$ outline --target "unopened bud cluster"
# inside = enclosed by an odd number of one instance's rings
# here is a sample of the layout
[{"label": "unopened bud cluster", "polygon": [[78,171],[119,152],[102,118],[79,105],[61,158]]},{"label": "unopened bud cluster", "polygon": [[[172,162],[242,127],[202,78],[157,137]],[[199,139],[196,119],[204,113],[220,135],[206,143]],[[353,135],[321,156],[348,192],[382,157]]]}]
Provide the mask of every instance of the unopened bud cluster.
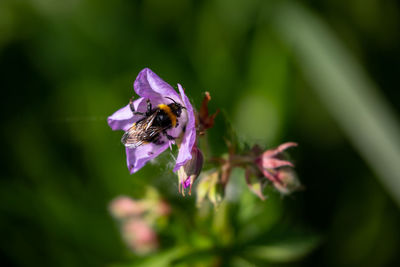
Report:
[{"label": "unopened bud cluster", "polygon": [[145,199],[139,200],[135,200],[126,196],[120,196],[116,198],[110,203],[109,208],[110,212],[119,224],[122,237],[129,248],[137,254],[144,255],[157,250],[159,243],[157,232],[154,230],[154,226],[158,218],[168,216],[171,210],[170,205],[164,200],[160,199],[155,191],[149,188]]},{"label": "unopened bud cluster", "polygon": [[[293,169],[294,165],[289,161],[285,159],[285,151],[289,148],[298,146],[293,142],[288,142],[280,145],[276,148],[267,150],[263,150],[257,144],[246,151],[236,152],[236,147],[227,140],[228,152],[225,156],[211,159],[215,166],[213,170],[205,171],[200,175],[199,182],[197,186],[197,204],[199,206],[207,199],[216,206],[221,202],[224,196],[225,187],[229,181],[233,168],[242,168],[245,172],[245,179],[249,189],[257,195],[260,199],[264,200],[263,190],[265,186],[271,185],[282,194],[288,194],[301,188],[301,185]],[[199,148],[194,144],[192,151],[192,159],[178,171],[179,185],[179,191],[185,196],[185,188],[189,188],[189,194],[191,194],[193,184],[200,174],[204,161],[203,156]],[[208,129],[214,125],[214,120],[217,113],[210,115],[208,109],[208,103],[212,97],[206,92],[200,111],[196,115],[196,121],[197,137],[202,137]]]}]

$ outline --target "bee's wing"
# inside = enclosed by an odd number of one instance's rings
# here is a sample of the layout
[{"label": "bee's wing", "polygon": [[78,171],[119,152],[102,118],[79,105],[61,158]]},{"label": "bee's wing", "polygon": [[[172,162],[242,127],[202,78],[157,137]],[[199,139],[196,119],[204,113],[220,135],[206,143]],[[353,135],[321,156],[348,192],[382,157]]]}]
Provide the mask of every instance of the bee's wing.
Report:
[{"label": "bee's wing", "polygon": [[140,134],[136,133],[137,125],[135,122],[130,129],[122,135],[121,142],[127,147],[134,148],[141,145],[143,142],[143,140],[141,140],[139,135]]},{"label": "bee's wing", "polygon": [[131,148],[135,148],[147,142],[145,141],[150,137],[148,133],[149,128],[151,128],[151,126],[157,114],[157,112],[156,112],[151,115],[137,122],[136,122],[129,128],[127,132],[125,132],[121,139],[121,141],[126,147]]}]

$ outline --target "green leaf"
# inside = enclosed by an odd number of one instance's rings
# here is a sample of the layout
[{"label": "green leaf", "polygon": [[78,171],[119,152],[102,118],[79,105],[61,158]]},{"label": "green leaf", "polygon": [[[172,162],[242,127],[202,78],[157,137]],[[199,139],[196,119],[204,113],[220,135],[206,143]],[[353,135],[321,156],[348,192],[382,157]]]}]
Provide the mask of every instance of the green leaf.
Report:
[{"label": "green leaf", "polygon": [[171,266],[172,261],[173,261],[187,253],[187,249],[182,247],[177,247],[167,251],[161,252],[158,253],[150,256],[140,263],[134,262],[136,263],[130,264],[120,264],[112,265],[112,267],[129,267],[133,266],[138,267],[146,267],[159,266],[157,267]]},{"label": "green leaf", "polygon": [[260,260],[264,260],[274,262],[289,262],[299,260],[305,256],[318,246],[320,242],[320,238],[317,236],[308,236],[310,237],[292,239],[281,241],[267,245],[263,246],[255,246],[250,248],[245,252],[245,256],[254,258]]}]

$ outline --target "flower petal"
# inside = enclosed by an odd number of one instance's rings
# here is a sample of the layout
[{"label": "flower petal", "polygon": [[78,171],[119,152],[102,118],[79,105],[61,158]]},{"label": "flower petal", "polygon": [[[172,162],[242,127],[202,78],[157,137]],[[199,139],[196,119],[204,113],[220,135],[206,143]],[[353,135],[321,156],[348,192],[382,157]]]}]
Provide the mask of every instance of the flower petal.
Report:
[{"label": "flower petal", "polygon": [[178,155],[174,169],[174,173],[175,172],[188,161],[192,158],[191,153],[193,146],[195,143],[196,138],[195,119],[193,108],[182,87],[179,83],[178,86],[185,108],[186,106],[187,117],[187,121],[184,136],[183,134],[182,142],[180,146]]},{"label": "flower petal", "polygon": [[291,162],[274,158],[268,158],[262,160],[261,165],[263,168],[272,169],[279,168],[285,166],[289,166],[294,167],[294,166]]},{"label": "flower petal", "polygon": [[267,179],[268,179],[273,183],[281,183],[281,182],[276,176],[275,178],[276,173],[274,174],[270,173],[267,169],[259,168],[260,170]]},{"label": "flower petal", "polygon": [[[129,104],[124,107],[120,109],[110,116],[109,116],[107,120],[109,125],[112,129],[113,130],[122,130],[126,131],[131,127],[133,123],[141,118],[141,116],[137,115],[133,115],[131,108],[130,110],[130,106]],[[133,105],[136,111],[142,112],[146,110],[146,102],[144,98],[139,98],[133,102]]]},{"label": "flower petal", "polygon": [[126,149],[127,160],[128,170],[129,168],[131,174],[135,173],[136,172],[140,169],[149,161],[153,159],[159,155],[169,147],[169,142],[165,142],[165,143],[161,145],[157,145],[153,143],[145,144],[133,149],[127,148]]},{"label": "flower petal", "polygon": [[263,153],[263,157],[272,157],[278,154],[283,152],[285,150],[291,147],[296,147],[297,145],[297,143],[293,142],[287,142],[278,146],[277,148],[268,150]]},{"label": "flower petal", "polygon": [[152,99],[161,99],[166,96],[170,97],[181,104],[181,101],[178,94],[171,85],[170,85],[163,80],[151,70],[148,68],[144,68],[138,75],[134,83],[134,89],[137,94],[142,97]]}]

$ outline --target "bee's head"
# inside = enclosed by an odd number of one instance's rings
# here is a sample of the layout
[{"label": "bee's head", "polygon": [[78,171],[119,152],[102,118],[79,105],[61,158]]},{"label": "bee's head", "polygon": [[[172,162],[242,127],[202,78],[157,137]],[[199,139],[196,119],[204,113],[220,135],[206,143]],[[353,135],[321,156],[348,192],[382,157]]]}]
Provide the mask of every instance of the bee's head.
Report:
[{"label": "bee's head", "polygon": [[186,109],[186,108],[172,99],[173,98],[165,97],[173,101],[173,103],[168,104],[168,105],[173,113],[178,117],[180,117],[182,110],[182,109]]}]

